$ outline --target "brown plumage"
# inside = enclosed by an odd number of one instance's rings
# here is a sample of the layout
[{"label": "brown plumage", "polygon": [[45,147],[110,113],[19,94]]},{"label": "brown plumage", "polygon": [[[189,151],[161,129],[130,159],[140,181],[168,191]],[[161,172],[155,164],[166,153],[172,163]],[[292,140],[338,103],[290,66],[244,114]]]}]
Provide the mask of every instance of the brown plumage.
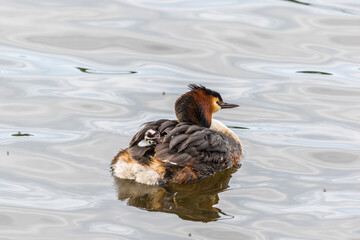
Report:
[{"label": "brown plumage", "polygon": [[116,177],[127,179],[134,179],[135,181],[147,184],[180,183],[190,182],[198,180],[230,167],[237,163],[241,159],[242,151],[241,144],[238,138],[233,132],[218,121],[212,119],[212,114],[223,108],[232,108],[239,105],[224,103],[219,93],[198,85],[189,84],[190,91],[179,97],[175,104],[175,110],[178,121],[164,119],[147,123],[132,139],[128,148],[119,152],[112,161],[111,166],[113,173]]}]

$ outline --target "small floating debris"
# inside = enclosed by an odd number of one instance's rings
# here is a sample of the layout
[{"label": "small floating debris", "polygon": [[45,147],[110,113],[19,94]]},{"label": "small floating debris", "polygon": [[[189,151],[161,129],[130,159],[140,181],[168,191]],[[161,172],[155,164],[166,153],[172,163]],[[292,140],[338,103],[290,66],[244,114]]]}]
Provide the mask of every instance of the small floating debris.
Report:
[{"label": "small floating debris", "polygon": [[7,151],[7,155],[9,156],[9,151]]},{"label": "small floating debris", "polygon": [[17,134],[13,134],[10,136],[17,136],[15,137],[24,136],[33,136],[33,135],[25,133],[21,133],[19,130]]},{"label": "small floating debris", "polygon": [[187,235],[190,237],[193,235],[190,233]]},{"label": "small floating debris", "polygon": [[167,93],[163,92],[162,91],[162,95],[165,95]]},{"label": "small floating debris", "polygon": [[323,192],[327,192],[327,188],[326,190],[324,187]]},{"label": "small floating debris", "polygon": [[325,72],[317,71],[296,71],[296,73],[312,74],[327,75],[333,75],[333,74]]},{"label": "small floating debris", "polygon": [[87,68],[79,67],[75,67],[82,72],[90,74],[135,74],[138,72],[134,71],[120,71],[104,70],[95,70]]}]

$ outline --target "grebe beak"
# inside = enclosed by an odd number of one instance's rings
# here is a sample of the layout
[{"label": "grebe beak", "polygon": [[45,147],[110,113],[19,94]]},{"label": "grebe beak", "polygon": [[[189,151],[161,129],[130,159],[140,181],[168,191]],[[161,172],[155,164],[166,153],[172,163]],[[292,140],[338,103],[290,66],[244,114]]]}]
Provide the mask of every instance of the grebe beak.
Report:
[{"label": "grebe beak", "polygon": [[220,105],[221,109],[234,108],[240,106],[236,104],[232,104],[223,102],[222,104],[218,104]]}]

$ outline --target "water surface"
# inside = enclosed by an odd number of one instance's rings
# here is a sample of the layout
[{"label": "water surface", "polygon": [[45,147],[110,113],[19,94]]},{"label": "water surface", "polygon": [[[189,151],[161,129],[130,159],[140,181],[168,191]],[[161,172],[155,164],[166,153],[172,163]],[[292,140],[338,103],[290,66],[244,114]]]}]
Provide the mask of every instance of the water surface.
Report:
[{"label": "water surface", "polygon": [[[359,44],[360,4],[357,0],[309,1],[144,1],[55,1],[0,0],[0,234],[2,239],[284,239],[360,239],[360,107],[360,55]],[[189,83],[202,84],[221,93],[225,101],[240,104],[240,108],[223,111],[214,116],[229,126],[242,140],[245,152],[241,168],[186,186],[171,186],[167,189],[148,187],[125,181],[114,181],[109,171],[109,164],[114,155],[127,144],[142,123],[161,118],[174,118],[173,105],[178,96],[186,91]]]}]

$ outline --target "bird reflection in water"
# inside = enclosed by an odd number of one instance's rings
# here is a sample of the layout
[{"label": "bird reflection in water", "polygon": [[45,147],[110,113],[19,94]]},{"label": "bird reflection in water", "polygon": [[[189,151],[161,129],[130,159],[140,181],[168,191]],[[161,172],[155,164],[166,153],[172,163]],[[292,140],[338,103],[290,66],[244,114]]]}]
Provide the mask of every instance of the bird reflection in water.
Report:
[{"label": "bird reflection in water", "polygon": [[218,203],[220,199],[218,194],[229,187],[229,180],[231,179],[232,175],[241,165],[236,165],[236,166],[196,182],[181,184],[168,184],[164,186],[148,185],[138,183],[132,180],[116,178],[114,178],[118,193],[118,200],[127,201],[127,205],[150,211],[173,213],[186,220],[206,222],[215,221],[224,216],[232,218],[232,216],[228,215],[217,208],[213,206]]}]

